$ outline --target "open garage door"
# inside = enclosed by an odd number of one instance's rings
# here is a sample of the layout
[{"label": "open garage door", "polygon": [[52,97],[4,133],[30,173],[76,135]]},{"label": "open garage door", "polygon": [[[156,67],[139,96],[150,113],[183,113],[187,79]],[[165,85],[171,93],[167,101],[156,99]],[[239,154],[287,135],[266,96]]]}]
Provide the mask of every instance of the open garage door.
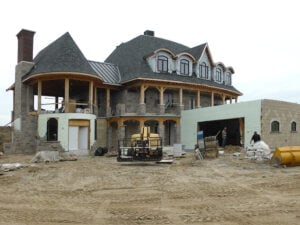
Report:
[{"label": "open garage door", "polygon": [[242,145],[244,142],[244,118],[234,118],[236,119],[232,119],[220,120],[210,121],[198,122],[198,131],[203,131],[203,133],[204,137],[213,136],[217,136],[218,141],[220,146],[222,141],[221,133],[223,128],[227,126],[227,145]]}]

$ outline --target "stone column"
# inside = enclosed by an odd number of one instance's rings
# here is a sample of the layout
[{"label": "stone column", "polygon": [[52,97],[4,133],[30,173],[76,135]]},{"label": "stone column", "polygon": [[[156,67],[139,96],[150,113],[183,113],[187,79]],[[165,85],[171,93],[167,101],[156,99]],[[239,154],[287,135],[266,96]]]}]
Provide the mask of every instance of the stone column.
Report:
[{"label": "stone column", "polygon": [[164,147],[165,139],[165,127],[163,121],[159,121],[158,130],[158,132],[160,136],[162,139],[162,144]]},{"label": "stone column", "polygon": [[118,128],[118,140],[123,140],[125,137],[125,126],[123,125],[119,127]]}]

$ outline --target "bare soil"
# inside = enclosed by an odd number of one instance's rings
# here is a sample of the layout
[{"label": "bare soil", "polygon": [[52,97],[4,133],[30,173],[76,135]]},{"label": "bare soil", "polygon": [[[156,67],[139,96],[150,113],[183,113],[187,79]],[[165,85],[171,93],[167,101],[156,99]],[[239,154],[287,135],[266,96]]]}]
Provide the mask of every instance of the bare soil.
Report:
[{"label": "bare soil", "polygon": [[194,161],[192,153],[187,153],[185,157],[177,159],[173,164],[135,163],[118,163],[115,157],[81,157],[76,161],[71,161],[48,163],[28,164],[33,156],[25,155],[5,155],[0,158],[0,164],[18,162],[27,166],[16,171],[4,172],[0,177],[0,225],[36,225],[73,224],[102,224],[106,225],[125,224],[131,225],[136,224],[202,224],[213,225],[217,224],[228,225],[267,224],[271,225],[282,224],[297,225],[300,220],[300,167],[275,167],[266,162],[259,162],[250,160],[243,157],[234,157],[232,153],[228,152],[216,159],[209,159]]}]

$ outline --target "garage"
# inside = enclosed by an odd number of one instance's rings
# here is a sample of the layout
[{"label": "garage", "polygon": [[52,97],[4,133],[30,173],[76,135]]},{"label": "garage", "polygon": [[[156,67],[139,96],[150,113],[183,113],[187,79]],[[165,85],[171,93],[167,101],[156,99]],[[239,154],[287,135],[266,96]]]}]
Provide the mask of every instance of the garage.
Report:
[{"label": "garage", "polygon": [[204,137],[213,136],[217,136],[217,140],[219,141],[219,145],[221,145],[222,140],[221,133],[223,128],[227,126],[227,145],[230,145],[241,146],[241,143],[244,143],[244,118],[234,118],[232,119],[218,120],[210,121],[198,122],[197,127],[197,131],[203,131],[203,133]]}]

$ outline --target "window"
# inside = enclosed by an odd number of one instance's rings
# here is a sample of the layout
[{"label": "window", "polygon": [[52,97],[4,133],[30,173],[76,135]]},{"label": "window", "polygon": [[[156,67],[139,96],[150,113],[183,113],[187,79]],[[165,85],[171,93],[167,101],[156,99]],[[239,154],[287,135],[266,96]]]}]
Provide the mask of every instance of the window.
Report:
[{"label": "window", "polygon": [[227,72],[225,76],[225,84],[227,85],[231,85],[231,73]]},{"label": "window", "polygon": [[216,74],[215,81],[220,82],[222,81],[222,70],[219,68],[216,69]]},{"label": "window", "polygon": [[47,122],[47,141],[57,141],[57,136],[58,126],[58,122],[56,118],[50,118]]},{"label": "window", "polygon": [[189,61],[185,59],[181,59],[183,60],[180,60],[180,74],[185,75],[189,75]]},{"label": "window", "polygon": [[271,124],[271,132],[279,132],[279,130],[280,126],[278,125],[280,125],[278,121],[273,121]]},{"label": "window", "polygon": [[205,79],[209,79],[208,72],[209,71],[208,67],[205,62],[204,62],[200,64],[200,68],[199,69],[200,73],[200,77]]},{"label": "window", "polygon": [[160,55],[159,57],[158,55],[157,64],[157,71],[160,72],[168,72],[168,57]]},{"label": "window", "polygon": [[294,120],[291,124],[291,132],[296,132],[297,131],[296,127],[296,123]]}]

